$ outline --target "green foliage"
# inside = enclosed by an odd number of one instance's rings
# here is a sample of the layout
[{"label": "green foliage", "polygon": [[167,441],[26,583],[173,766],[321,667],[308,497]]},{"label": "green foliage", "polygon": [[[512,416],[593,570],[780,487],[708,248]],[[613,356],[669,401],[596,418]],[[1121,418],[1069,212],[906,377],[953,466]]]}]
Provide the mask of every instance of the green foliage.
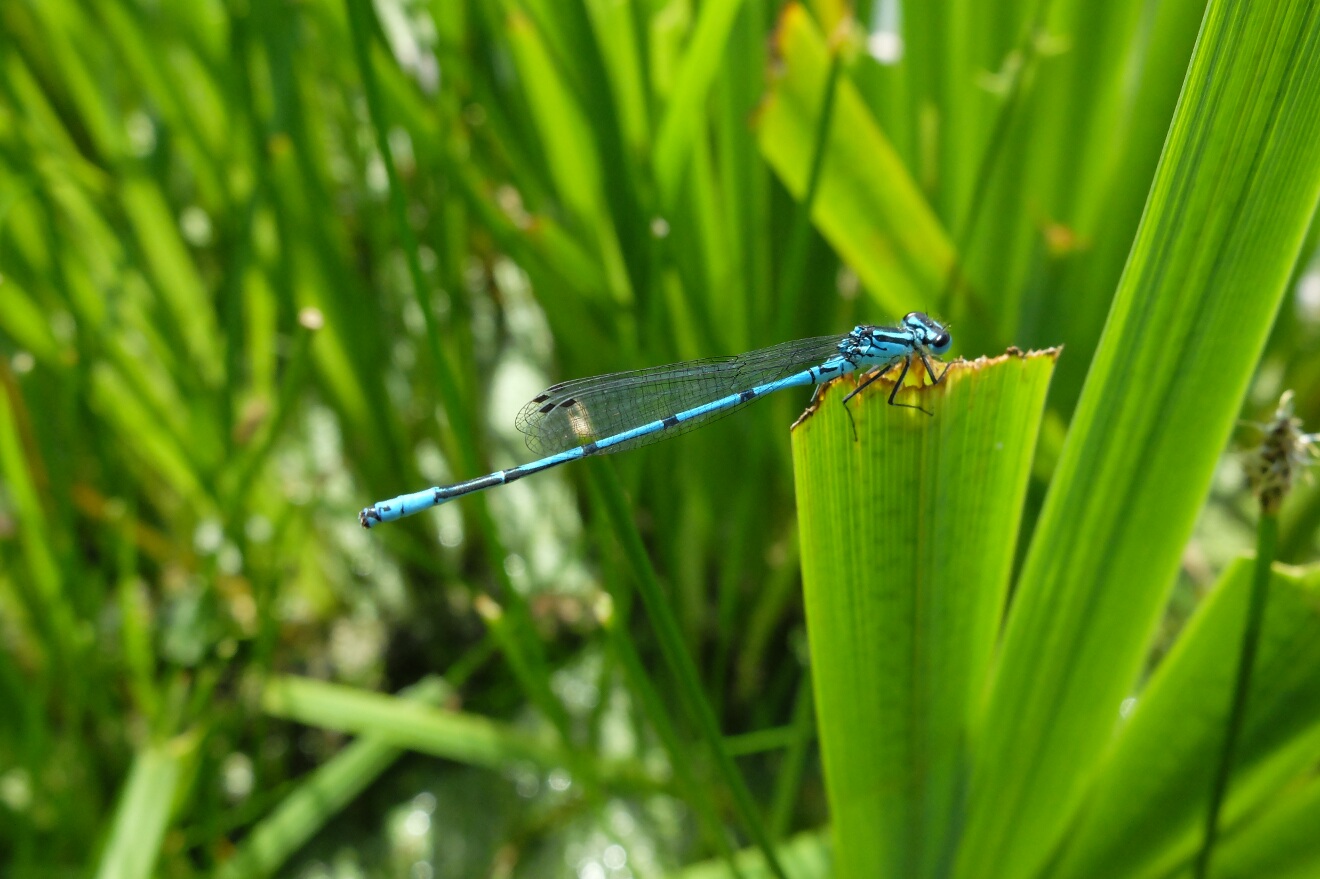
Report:
[{"label": "green foliage", "polygon": [[[899,729],[965,739],[967,761],[929,790],[931,863],[971,876],[991,862],[1006,876],[1098,875],[1138,826],[1147,875],[1179,875],[1196,841],[1199,761],[1211,752],[1232,659],[1236,566],[1176,643],[1156,632],[1171,589],[1174,630],[1250,530],[1240,498],[1211,477],[1256,371],[1259,408],[1290,385],[1308,422],[1320,419],[1316,304],[1278,307],[1316,245],[1318,7],[1309,0],[1230,4],[1203,0],[967,3],[540,0],[310,0],[300,3],[13,0],[0,5],[0,712],[0,873],[318,875],[329,867],[394,876],[425,860],[436,876],[551,875],[626,858],[633,874],[727,875],[822,875],[830,866],[821,827],[848,828],[835,761],[877,742],[826,713],[850,694],[809,684],[798,572],[887,569],[883,588],[900,591],[917,563],[944,587],[926,619],[865,615],[900,646],[958,620],[926,644],[961,684],[920,690],[881,676]],[[1064,344],[1045,409],[1046,360],[1013,358],[935,391],[937,419],[883,406],[879,384],[853,401],[863,444],[856,450],[832,390],[794,441],[800,500],[832,484],[830,455],[896,480],[836,495],[839,511],[909,552],[889,552],[838,524],[827,543],[795,509],[786,431],[805,400],[786,392],[688,438],[522,481],[368,533],[354,513],[376,499],[528,460],[511,415],[548,383],[889,322],[916,308],[949,320],[961,355]],[[1263,652],[1266,697],[1248,727],[1222,834],[1222,872],[1314,873],[1314,710],[1311,653],[1287,648],[1314,624],[1313,573],[1278,573]],[[913,499],[941,512],[903,524],[987,521],[980,548],[929,555],[891,521]],[[813,659],[871,664],[858,633],[808,608]],[[1282,515],[1284,560],[1313,561],[1320,490],[1309,490]],[[1117,705],[1155,668],[1130,724],[1114,730]],[[924,444],[925,458],[881,452],[889,432]],[[1003,460],[970,454],[993,426],[1006,438]],[[1010,582],[1014,608],[993,662],[988,659]],[[1022,483],[1043,410],[1034,484]],[[1160,741],[1178,742],[1169,764],[1150,760]],[[815,759],[813,699],[828,771]],[[1133,776],[1149,783],[1146,800],[1124,794]],[[858,717],[879,704],[857,692]]]}]

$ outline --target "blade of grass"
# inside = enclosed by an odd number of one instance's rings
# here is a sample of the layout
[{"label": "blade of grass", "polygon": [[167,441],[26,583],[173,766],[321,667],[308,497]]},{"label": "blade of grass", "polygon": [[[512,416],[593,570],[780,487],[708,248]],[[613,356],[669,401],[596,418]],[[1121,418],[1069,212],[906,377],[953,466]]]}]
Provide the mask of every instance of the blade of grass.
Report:
[{"label": "blade of grass", "polygon": [[[989,243],[984,249],[1002,259],[998,235],[981,235],[981,220],[987,213],[990,187],[1002,177],[1001,162],[1009,146],[1009,135],[1019,123],[1026,98],[1031,91],[1039,58],[1039,44],[1045,39],[1037,33],[1046,4],[1037,3],[1013,51],[1005,58],[995,90],[1003,100],[997,108],[985,108],[980,101],[961,101],[962,112],[950,112],[950,119],[968,118],[974,123],[986,116],[986,140],[974,153],[968,148],[977,141],[946,131],[939,145],[946,155],[953,154],[957,158],[945,166],[957,176],[942,181],[941,194],[951,201],[950,213],[958,219],[948,221],[954,232],[953,244],[964,259],[955,262],[942,289],[937,306],[952,321],[967,315],[974,344],[993,334],[981,329],[1004,323],[1010,293],[1022,287],[1006,288],[989,283],[988,288],[1001,292],[992,311],[981,295],[968,284],[973,242]],[[956,64],[965,62],[971,53],[949,52]],[[961,311],[949,314],[949,306],[957,301]],[[975,80],[968,70],[962,71],[965,80]],[[1002,344],[1004,338],[1015,338],[1007,334],[994,341]],[[966,36],[966,28],[957,28],[958,35]]]},{"label": "blade of grass", "polygon": [[815,740],[814,721],[814,697],[810,674],[803,674],[795,699],[791,724],[788,728],[789,737],[782,764],[776,776],[775,790],[770,811],[770,829],[775,839],[783,839],[790,828],[795,808],[801,797],[803,778],[807,762],[808,746]]},{"label": "blade of grass", "polygon": [[56,680],[76,667],[74,660],[84,639],[78,636],[77,619],[67,598],[46,513],[40,498],[41,488],[33,478],[44,470],[40,460],[29,462],[28,455],[38,455],[30,432],[21,429],[26,417],[26,408],[8,364],[0,364],[0,473],[4,476],[6,497],[18,516],[18,537],[26,575],[13,581],[26,616],[21,625],[41,634],[46,654],[37,658],[41,664],[49,663]]},{"label": "blade of grass", "polygon": [[155,867],[184,771],[184,763],[194,758],[201,737],[189,734],[163,743],[149,745],[138,752],[125,784],[110,827],[110,833],[96,869],[96,879],[148,879],[156,874]]},{"label": "blade of grass", "polygon": [[665,782],[633,761],[608,761],[592,755],[584,755],[556,744],[554,738],[532,735],[476,714],[438,709],[409,699],[306,679],[285,676],[271,681],[263,691],[262,706],[268,714],[320,727],[372,736],[388,744],[495,770],[524,759],[546,769],[567,767],[592,783],[612,784],[628,792],[666,790]]},{"label": "blade of grass", "polygon": [[609,637],[610,648],[618,659],[633,692],[640,701],[651,723],[669,755],[670,762],[690,806],[696,814],[704,835],[724,857],[730,871],[740,879],[742,874],[733,860],[735,854],[721,822],[709,787],[700,783],[691,760],[669,715],[669,707],[652,681],[623,624],[611,610],[601,622]]},{"label": "blade of grass", "polygon": [[777,299],[778,323],[775,336],[787,338],[797,321],[797,309],[792,306],[800,302],[803,291],[808,248],[811,241],[811,219],[829,146],[829,138],[842,66],[842,61],[837,51],[832,51],[829,69],[825,82],[805,190],[796,207],[783,261],[779,269],[779,287]]},{"label": "blade of grass", "polygon": [[539,132],[545,158],[558,196],[578,224],[590,227],[601,222],[604,212],[600,166],[596,147],[591,140],[589,126],[569,86],[559,74],[553,59],[533,21],[520,12],[510,12],[507,24],[507,34],[528,94],[528,102]]},{"label": "blade of grass", "polygon": [[[453,439],[459,450],[461,466],[469,473],[478,473],[485,469],[476,445],[477,437],[451,366],[441,349],[427,282],[422,269],[416,236],[409,224],[402,186],[387,135],[386,113],[370,57],[369,34],[373,33],[371,11],[364,0],[346,0],[351,24],[350,35],[372,118],[377,148],[387,172],[391,210],[406,256],[412,291],[424,320],[426,341],[441,399],[453,428]],[[541,640],[531,634],[534,629],[524,596],[510,584],[504,563],[505,553],[494,520],[484,497],[474,497],[472,502],[483,533],[491,570],[501,586],[512,626],[520,635],[501,642],[507,647],[516,643],[519,651],[513,666],[524,672],[521,679],[531,698],[545,710],[565,741],[569,740],[568,721],[549,685],[549,671]]]},{"label": "blade of grass", "polygon": [[41,362],[55,368],[60,367],[61,347],[53,335],[44,313],[13,277],[6,276],[4,285],[0,285],[0,327],[11,339]]},{"label": "blade of grass", "polygon": [[428,284],[421,266],[416,235],[408,219],[403,189],[387,132],[388,125],[371,58],[369,35],[374,32],[372,15],[364,0],[345,0],[351,24],[349,32],[372,120],[372,130],[387,177],[390,207],[406,259],[413,295],[423,319],[427,347],[436,384],[454,430],[455,440],[462,453],[462,465],[473,473],[480,469],[480,458],[475,447],[476,438],[467,409],[462,400],[457,379],[442,352]]},{"label": "blade of grass", "polygon": [[604,510],[630,563],[637,581],[636,587],[654,630],[667,666],[676,679],[681,699],[688,713],[696,723],[715,762],[719,774],[732,795],[736,811],[746,830],[762,853],[769,868],[778,879],[787,879],[776,858],[772,843],[745,782],[725,747],[718,722],[702,689],[700,675],[682,637],[682,631],[671,609],[647,554],[618,480],[608,465],[588,468],[588,476],[593,495]]},{"label": "blade of grass", "polygon": [[506,614],[503,607],[485,594],[478,594],[474,600],[474,608],[484,621],[488,631],[516,676],[523,682],[529,698],[542,712],[558,732],[562,742],[572,742],[571,721],[565,708],[548,685],[550,670],[543,651],[539,649],[539,642],[530,645],[525,637],[527,629],[520,629],[516,621]]},{"label": "blade of grass", "polygon": [[134,233],[136,246],[141,249],[145,267],[151,274],[153,288],[172,315],[172,331],[179,334],[179,350],[189,357],[194,369],[187,376],[195,376],[209,388],[221,382],[220,368],[223,362],[218,345],[220,335],[210,302],[211,295],[181,237],[178,224],[155,181],[131,175],[120,183],[119,197]]},{"label": "blade of grass", "polygon": [[563,766],[563,755],[549,742],[476,715],[434,708],[450,690],[440,682],[430,682],[414,696],[411,692],[402,697],[286,675],[269,681],[262,692],[262,708],[269,715],[314,726],[367,736],[394,747],[409,748],[473,765],[497,768],[517,760],[530,760],[544,767]]},{"label": "blade of grass", "polygon": [[618,120],[620,115],[614,84],[599,41],[592,27],[585,0],[563,0],[555,6],[567,24],[575,57],[583,70],[581,102],[600,152],[604,196],[612,216],[612,228],[602,232],[602,239],[608,242],[607,255],[618,248],[627,277],[627,284],[632,299],[645,305],[650,299],[651,254],[650,217],[636,185],[637,174],[628,159]]},{"label": "blade of grass", "polygon": [[741,290],[744,325],[729,341],[741,341],[740,350],[748,350],[761,329],[771,325],[769,318],[773,311],[767,297],[747,294],[771,289],[770,213],[767,207],[770,177],[763,162],[759,161],[755,137],[748,123],[762,94],[766,49],[760,22],[765,19],[764,0],[745,0],[727,40],[725,61],[714,87],[717,99],[717,152],[721,182],[721,205],[727,229],[723,237],[730,247],[729,262],[735,277],[731,281]]},{"label": "blade of grass", "polygon": [[507,13],[507,32],[542,140],[546,143],[547,159],[559,198],[572,209],[580,227],[589,230],[617,303],[646,302],[649,243],[617,121],[616,105],[599,45],[581,0],[569,0],[556,5],[554,17],[532,7]]},{"label": "blade of grass", "polygon": [[245,879],[274,875],[317,833],[391,766],[404,751],[372,737],[365,737],[349,745],[299,783],[269,815],[252,825],[231,857],[223,862],[214,874],[219,879]]},{"label": "blade of grass", "polygon": [[[392,741],[368,733],[346,747],[300,782],[268,815],[250,828],[232,857],[217,870],[217,879],[239,879],[272,875],[286,863],[288,859],[402,755],[404,749]],[[271,682],[263,693],[263,702],[270,713],[299,720],[327,715],[343,716],[344,710],[334,701],[335,690],[319,693],[316,684],[294,678],[284,678]],[[450,690],[444,681],[432,677],[402,692],[401,698],[425,706],[441,703]]]},{"label": "blade of grass", "polygon": [[993,291],[985,337],[1027,344],[1064,341],[1071,355],[1061,362],[1053,398],[1066,413],[1073,409],[1134,236],[1205,6],[1204,0],[1174,0],[1153,7],[1138,0],[1108,3],[1051,3],[1044,26],[1028,35],[1038,68],[1017,125],[1007,134],[1007,148],[987,192],[985,216],[995,218],[961,252],[980,291]]},{"label": "blade of grass", "polygon": [[689,153],[700,130],[699,124],[704,117],[703,108],[720,66],[731,31],[743,4],[741,0],[703,4],[679,65],[659,127],[652,153],[655,181],[662,205],[671,206],[682,179]]}]

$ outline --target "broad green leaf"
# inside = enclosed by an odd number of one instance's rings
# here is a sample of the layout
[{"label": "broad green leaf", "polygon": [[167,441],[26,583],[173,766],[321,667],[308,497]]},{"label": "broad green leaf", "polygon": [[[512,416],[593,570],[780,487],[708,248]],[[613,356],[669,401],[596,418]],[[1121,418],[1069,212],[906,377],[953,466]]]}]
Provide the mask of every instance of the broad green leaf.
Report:
[{"label": "broad green leaf", "polygon": [[[934,298],[947,277],[954,260],[953,246],[914,180],[847,76],[839,77],[829,144],[813,206],[813,218],[820,231],[858,275],[885,311],[900,314]],[[782,14],[777,35],[778,58],[770,89],[755,122],[762,154],[796,198],[806,191],[832,50],[803,7],[791,3]]]},{"label": "broad green leaf", "polygon": [[[1156,878],[1194,857],[1201,839],[1212,777],[1220,755],[1252,575],[1252,562],[1235,563],[1183,633],[1137,701],[1132,716],[1114,742],[1073,829],[1066,835],[1062,855],[1045,873],[1052,879],[1117,876]],[[1253,672],[1245,726],[1237,747],[1224,826],[1233,833],[1280,794],[1281,786],[1311,765],[1320,727],[1320,570],[1301,575],[1294,570],[1276,569]],[[1312,747],[1279,763],[1277,749],[1308,738]],[[1252,776],[1264,776],[1253,784],[1245,784]]]},{"label": "broad green leaf", "polygon": [[991,862],[1006,879],[1034,874],[1052,850],[1116,724],[1121,701],[1130,693],[1219,456],[1228,438],[1320,195],[1320,17],[1313,4],[1215,4],[1209,8],[1131,255],[1021,574],[979,734],[958,876],[975,877]]},{"label": "broad green leaf", "polygon": [[851,382],[835,382],[793,431],[793,442],[807,616],[820,738],[833,822],[839,876],[938,876],[951,847],[965,769],[968,723],[987,670],[1004,603],[1035,443],[1056,351],[954,363],[939,386],[902,390],[896,402],[926,407],[932,414],[886,405],[893,382],[878,382],[849,403],[857,437],[841,401]]}]

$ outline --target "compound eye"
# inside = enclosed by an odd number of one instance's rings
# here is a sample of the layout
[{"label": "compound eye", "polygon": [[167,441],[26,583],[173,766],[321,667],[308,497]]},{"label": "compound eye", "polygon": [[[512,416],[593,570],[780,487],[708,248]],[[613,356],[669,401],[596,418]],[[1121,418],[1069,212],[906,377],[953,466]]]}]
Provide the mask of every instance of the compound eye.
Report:
[{"label": "compound eye", "polygon": [[951,336],[946,332],[942,332],[929,343],[930,347],[938,353],[942,353],[950,347],[951,343]]}]

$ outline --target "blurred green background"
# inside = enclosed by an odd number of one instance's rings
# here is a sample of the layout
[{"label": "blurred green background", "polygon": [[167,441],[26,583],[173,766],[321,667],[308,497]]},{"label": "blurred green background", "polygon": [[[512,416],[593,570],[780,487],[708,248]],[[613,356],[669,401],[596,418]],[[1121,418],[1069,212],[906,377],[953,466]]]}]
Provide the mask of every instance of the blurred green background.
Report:
[{"label": "blurred green background", "polygon": [[[656,876],[749,842],[723,789],[695,807],[665,769],[700,725],[676,711],[668,731],[655,718],[678,689],[647,618],[617,585],[644,577],[609,509],[619,490],[772,839],[823,827],[829,816],[815,751],[787,430],[806,396],[785,392],[689,438],[539,476],[366,533],[355,512],[375,500],[531,460],[512,419],[524,401],[558,380],[745,350],[925,311],[952,323],[956,355],[1063,344],[1023,524],[1029,534],[1138,227],[1205,6],[1192,0],[1039,3],[625,0],[5,1],[0,10],[0,855],[5,876],[198,875],[225,869],[299,876]],[[1290,386],[1304,420],[1320,424],[1320,270],[1311,230],[1242,417],[1259,419]],[[1229,559],[1252,544],[1249,509],[1231,452],[1221,465],[1151,656],[1158,657]],[[1305,487],[1284,513],[1281,560],[1315,561],[1320,492]],[[453,709],[454,727],[407,713],[423,701]]]}]

